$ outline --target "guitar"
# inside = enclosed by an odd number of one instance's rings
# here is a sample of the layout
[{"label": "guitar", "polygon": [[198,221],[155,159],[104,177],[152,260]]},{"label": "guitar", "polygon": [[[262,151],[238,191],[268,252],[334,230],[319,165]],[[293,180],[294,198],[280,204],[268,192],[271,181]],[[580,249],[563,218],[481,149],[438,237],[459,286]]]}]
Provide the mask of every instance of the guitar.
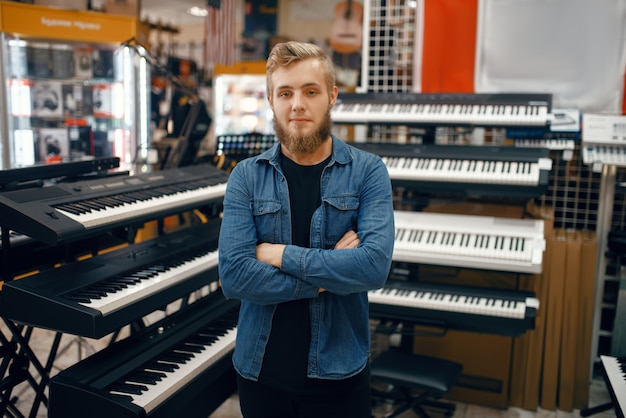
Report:
[{"label": "guitar", "polygon": [[329,38],[329,44],[334,51],[345,54],[354,53],[360,51],[362,42],[362,32],[363,6],[359,3],[351,0],[347,0],[336,5],[335,10],[335,16]]}]

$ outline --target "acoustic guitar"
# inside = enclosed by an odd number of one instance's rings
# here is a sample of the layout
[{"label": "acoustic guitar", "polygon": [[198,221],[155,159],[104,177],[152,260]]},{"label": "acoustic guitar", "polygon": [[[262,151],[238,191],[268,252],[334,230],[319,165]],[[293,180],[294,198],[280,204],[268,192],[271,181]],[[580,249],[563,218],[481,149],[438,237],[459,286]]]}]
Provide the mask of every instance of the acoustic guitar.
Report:
[{"label": "acoustic guitar", "polygon": [[360,3],[350,0],[346,0],[335,5],[335,15],[329,38],[329,43],[332,49],[338,53],[347,54],[358,52],[361,50],[362,38],[362,29],[363,7]]}]

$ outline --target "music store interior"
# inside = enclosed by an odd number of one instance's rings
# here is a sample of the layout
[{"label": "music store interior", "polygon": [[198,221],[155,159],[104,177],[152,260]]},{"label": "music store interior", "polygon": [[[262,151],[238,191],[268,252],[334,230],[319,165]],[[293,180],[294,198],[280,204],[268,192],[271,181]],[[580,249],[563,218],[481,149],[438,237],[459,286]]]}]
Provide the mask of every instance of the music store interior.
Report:
[{"label": "music store interior", "polygon": [[[276,142],[265,86],[265,60],[272,45],[289,40],[317,43],[332,56],[340,96],[331,113],[335,136],[383,158],[392,183],[396,235],[391,268],[384,288],[369,291],[373,417],[623,417],[626,410],[626,123],[626,3],[622,0],[357,0],[32,0],[0,2],[0,170],[0,414],[4,417],[241,417],[232,360],[239,303],[221,294],[218,270],[220,216],[229,173],[241,161],[271,148]],[[186,358],[174,369],[169,359],[182,351]],[[155,379],[154,364],[164,368]]]}]

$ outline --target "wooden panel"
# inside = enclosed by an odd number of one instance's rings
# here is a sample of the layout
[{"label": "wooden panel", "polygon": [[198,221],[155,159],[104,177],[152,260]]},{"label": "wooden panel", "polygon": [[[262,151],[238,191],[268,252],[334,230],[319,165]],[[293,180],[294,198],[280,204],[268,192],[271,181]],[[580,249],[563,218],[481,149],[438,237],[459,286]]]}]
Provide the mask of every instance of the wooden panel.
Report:
[{"label": "wooden panel", "polygon": [[514,340],[514,347],[512,363],[510,395],[510,405],[519,407],[529,410],[536,410],[539,405],[539,397],[541,385],[541,374],[547,313],[545,301],[547,300],[550,280],[550,269],[546,267],[551,263],[551,249],[548,238],[553,236],[554,211],[550,208],[533,206],[526,208],[533,218],[544,220],[544,233],[547,244],[543,259],[543,274],[531,275],[521,275],[519,290],[526,290],[534,292],[540,304],[535,321],[535,329],[528,332]]},{"label": "wooden panel", "polygon": [[549,286],[547,299],[542,302],[543,309],[546,309],[546,319],[541,388],[540,404],[543,409],[550,410],[556,410],[557,406],[558,380],[558,375],[561,339],[561,332],[563,309],[563,286],[565,279],[565,261],[567,246],[564,229],[556,229],[554,235],[548,239],[551,250],[549,269]]},{"label": "wooden panel", "polygon": [[591,353],[593,334],[593,327],[596,279],[597,247],[597,239],[595,233],[591,231],[582,231],[582,251],[580,273],[581,275],[580,280],[579,303],[578,317],[579,325],[576,344],[578,348],[576,355],[576,363],[574,394],[574,408],[579,409],[583,409],[588,407],[589,399],[589,392],[591,380]]},{"label": "wooden panel", "polygon": [[563,290],[563,320],[561,330],[561,343],[559,373],[558,410],[569,412],[573,411],[575,371],[577,366],[576,362],[577,344],[577,335],[579,331],[579,323],[578,319],[579,309],[580,267],[582,241],[578,231],[566,231],[567,245],[565,279]]}]

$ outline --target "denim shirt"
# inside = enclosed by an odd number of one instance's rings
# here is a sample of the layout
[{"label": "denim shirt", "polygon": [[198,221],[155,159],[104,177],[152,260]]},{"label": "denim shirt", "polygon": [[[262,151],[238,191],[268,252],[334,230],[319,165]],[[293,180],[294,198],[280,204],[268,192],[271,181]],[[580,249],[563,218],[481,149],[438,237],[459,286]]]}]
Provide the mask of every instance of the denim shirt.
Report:
[{"label": "denim shirt", "polygon": [[[383,287],[389,273],[394,242],[394,221],[390,179],[386,167],[379,157],[354,148],[333,136],[333,150],[331,159],[323,171],[321,181],[321,205],[312,216],[310,249],[291,245],[291,220],[288,186],[280,166],[280,144],[261,154],[239,162],[232,170],[224,197],[224,209],[218,246],[220,279],[226,298],[242,299],[233,363],[240,376],[256,381],[260,373],[265,349],[271,329],[273,315],[278,303],[298,299],[310,299],[311,342],[308,358],[308,377],[339,380],[356,375],[367,365],[370,347],[369,315],[367,291]],[[256,260],[256,245],[263,242],[286,244],[280,269]],[[357,231],[360,241],[357,249],[332,250],[338,240],[350,229]]]}]

